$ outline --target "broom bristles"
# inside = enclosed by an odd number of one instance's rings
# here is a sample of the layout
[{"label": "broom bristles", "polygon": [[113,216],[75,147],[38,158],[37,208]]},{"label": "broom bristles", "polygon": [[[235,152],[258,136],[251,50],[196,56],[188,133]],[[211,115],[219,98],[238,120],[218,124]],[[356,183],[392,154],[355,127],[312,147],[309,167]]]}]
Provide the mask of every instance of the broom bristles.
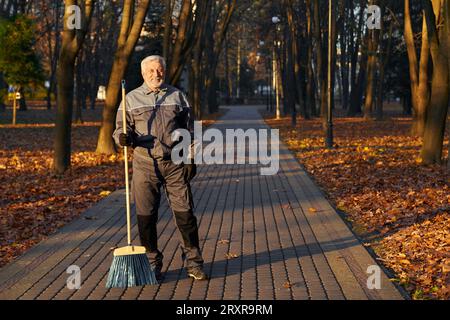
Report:
[{"label": "broom bristles", "polygon": [[112,264],[110,268],[106,285],[107,288],[117,287],[122,288],[138,286],[158,284],[153,270],[146,255],[147,254],[134,254],[128,255],[114,256]]}]

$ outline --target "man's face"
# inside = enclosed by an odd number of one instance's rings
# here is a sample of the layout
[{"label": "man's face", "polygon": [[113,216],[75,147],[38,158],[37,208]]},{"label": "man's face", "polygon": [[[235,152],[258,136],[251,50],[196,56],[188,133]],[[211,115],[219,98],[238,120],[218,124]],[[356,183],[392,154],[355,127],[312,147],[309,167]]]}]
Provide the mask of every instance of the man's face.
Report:
[{"label": "man's face", "polygon": [[158,60],[154,60],[147,63],[145,69],[143,73],[143,77],[145,82],[151,89],[155,89],[160,87],[164,81],[165,75],[165,71],[163,66]]}]

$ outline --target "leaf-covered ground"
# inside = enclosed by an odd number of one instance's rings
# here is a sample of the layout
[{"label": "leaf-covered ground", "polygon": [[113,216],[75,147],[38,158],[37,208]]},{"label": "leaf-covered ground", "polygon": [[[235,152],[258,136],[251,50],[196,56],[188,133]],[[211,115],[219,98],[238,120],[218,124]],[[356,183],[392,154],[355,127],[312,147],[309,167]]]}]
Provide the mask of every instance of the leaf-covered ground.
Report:
[{"label": "leaf-covered ground", "polygon": [[[54,128],[55,111],[33,106],[32,101],[30,110],[17,112],[17,124],[14,128],[11,124],[11,109],[0,113],[0,268],[78,216],[84,211],[116,189],[124,188],[124,167],[122,154],[108,156],[95,153],[102,108],[83,111],[84,124],[74,124],[72,128],[72,146],[71,169],[62,177],[57,177],[52,173]],[[202,124],[206,126],[214,121],[216,115]]]},{"label": "leaf-covered ground", "polygon": [[[276,120],[266,117],[267,124],[280,130],[280,136],[338,209],[343,211],[355,230],[377,254],[381,263],[395,272],[396,278],[391,280],[400,282],[410,293],[414,299],[450,299],[450,177],[444,166],[425,166],[420,163],[419,154],[421,139],[410,136],[411,118],[394,118],[383,121],[367,121],[357,118],[339,118],[334,121],[334,132],[336,148],[332,150],[325,149],[321,120],[299,120],[295,129],[291,125],[290,118]],[[443,154],[447,157],[447,149]]]}]

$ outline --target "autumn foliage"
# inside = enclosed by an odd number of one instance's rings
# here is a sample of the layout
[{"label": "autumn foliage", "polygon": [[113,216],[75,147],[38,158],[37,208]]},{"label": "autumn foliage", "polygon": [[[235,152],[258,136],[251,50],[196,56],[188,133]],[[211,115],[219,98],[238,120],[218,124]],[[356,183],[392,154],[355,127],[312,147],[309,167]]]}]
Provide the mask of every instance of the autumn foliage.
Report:
[{"label": "autumn foliage", "polygon": [[[326,193],[337,209],[343,212],[355,230],[364,240],[366,246],[373,248],[380,262],[393,271],[395,275],[392,280],[401,284],[417,299],[449,299],[450,265],[450,198],[449,175],[444,166],[423,166],[418,156],[422,139],[410,135],[411,120],[407,118],[395,118],[383,121],[366,121],[354,118],[338,118],[335,122],[335,150],[325,150],[321,120],[299,120],[296,128],[290,127],[290,119],[284,118],[278,121],[267,119],[268,124],[279,129],[282,138],[309,173]],[[5,265],[23,252],[75,218],[88,208],[116,189],[124,187],[123,158],[121,154],[109,156],[94,154],[100,122],[101,108],[84,111],[84,123],[72,125],[72,168],[65,176],[56,176],[51,172],[53,151],[54,111],[32,108],[18,114],[18,126],[9,125],[10,110],[2,114],[0,128],[0,251],[0,267]]]},{"label": "autumn foliage", "polygon": [[327,195],[336,208],[343,212],[352,225],[355,232],[360,235],[379,257],[380,262],[396,273],[392,281],[397,281],[407,289],[415,299],[450,299],[450,194],[449,175],[444,165],[423,166],[418,156],[422,139],[410,135],[411,122],[410,118],[394,118],[383,121],[367,121],[357,118],[340,118],[335,121],[335,140],[336,148],[332,150],[325,149],[321,120],[299,120],[295,129],[290,126],[290,117],[278,121],[267,118],[267,123],[273,127],[280,129],[280,136]]},{"label": "autumn foliage", "polygon": [[[117,188],[123,186],[123,157],[119,155],[105,156],[94,153],[100,122],[90,122],[74,125],[72,129],[72,140],[73,144],[71,169],[66,175],[58,177],[52,174],[54,125],[49,123],[47,116],[53,114],[53,111],[39,110],[29,110],[19,114],[19,123],[32,122],[42,122],[38,124],[20,124],[14,127],[7,124],[0,125],[0,192],[2,196],[0,206],[0,266],[4,265],[79,215],[85,210]],[[92,116],[87,118],[93,118],[98,112],[91,112]]]},{"label": "autumn foliage", "polygon": [[[111,155],[99,155],[94,152],[96,146],[102,109],[83,111],[85,123],[72,125],[72,147],[71,168],[64,176],[57,176],[52,173],[53,155],[54,122],[55,111],[35,107],[30,101],[30,110],[18,113],[18,125],[14,126],[10,125],[11,109],[1,114],[0,124],[0,268],[78,216],[87,209],[116,189],[124,188],[124,171],[123,154]],[[205,120],[204,125],[210,124],[214,120]]]}]

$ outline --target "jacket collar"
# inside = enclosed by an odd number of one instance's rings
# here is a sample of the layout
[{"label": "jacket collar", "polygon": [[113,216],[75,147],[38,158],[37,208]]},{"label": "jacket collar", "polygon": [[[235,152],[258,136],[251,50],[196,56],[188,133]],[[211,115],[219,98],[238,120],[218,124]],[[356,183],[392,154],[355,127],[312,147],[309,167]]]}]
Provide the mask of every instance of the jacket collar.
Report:
[{"label": "jacket collar", "polygon": [[144,93],[145,94],[147,95],[151,93],[166,92],[168,88],[168,85],[164,83],[160,86],[159,90],[155,91],[151,90],[145,82],[144,82],[141,87]]}]

